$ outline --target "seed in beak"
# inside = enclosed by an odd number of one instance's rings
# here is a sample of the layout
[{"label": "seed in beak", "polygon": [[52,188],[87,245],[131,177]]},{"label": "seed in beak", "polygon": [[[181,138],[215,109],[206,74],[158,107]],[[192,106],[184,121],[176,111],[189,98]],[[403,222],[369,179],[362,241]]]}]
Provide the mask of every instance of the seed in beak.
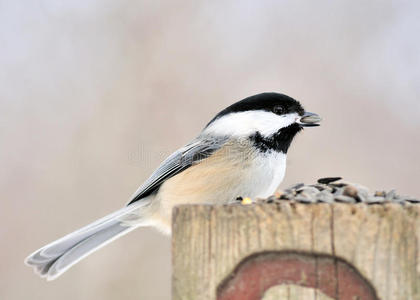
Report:
[{"label": "seed in beak", "polygon": [[316,114],[308,112],[304,112],[306,113],[299,119],[298,123],[302,125],[300,126],[319,126],[319,124],[318,124],[321,120],[321,118]]}]

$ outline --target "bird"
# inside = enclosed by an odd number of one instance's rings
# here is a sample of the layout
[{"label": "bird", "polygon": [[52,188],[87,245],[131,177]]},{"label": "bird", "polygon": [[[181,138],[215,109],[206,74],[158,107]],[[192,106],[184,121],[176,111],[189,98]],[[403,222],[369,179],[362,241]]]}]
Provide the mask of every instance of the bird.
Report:
[{"label": "bird", "polygon": [[124,207],[35,251],[24,260],[26,264],[33,267],[35,272],[49,281],[55,279],[85,257],[114,240],[139,227],[151,226],[166,234],[171,235],[171,213],[174,206],[184,204],[224,204],[237,203],[239,197],[266,198],[274,193],[285,176],[287,152],[296,134],[306,127],[318,126],[321,120],[317,114],[305,111],[300,102],[284,94],[273,92],[265,92],[248,97],[229,106],[218,113],[191,142],[177,150],[163,161],[151,175],[135,192]]}]

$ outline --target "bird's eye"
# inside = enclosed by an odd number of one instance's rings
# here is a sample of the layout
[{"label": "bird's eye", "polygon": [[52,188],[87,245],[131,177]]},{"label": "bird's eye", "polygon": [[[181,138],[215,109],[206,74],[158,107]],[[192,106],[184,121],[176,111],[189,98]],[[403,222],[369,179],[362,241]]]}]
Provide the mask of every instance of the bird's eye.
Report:
[{"label": "bird's eye", "polygon": [[280,105],[278,105],[273,108],[273,112],[276,114],[283,114],[285,111],[284,107]]}]

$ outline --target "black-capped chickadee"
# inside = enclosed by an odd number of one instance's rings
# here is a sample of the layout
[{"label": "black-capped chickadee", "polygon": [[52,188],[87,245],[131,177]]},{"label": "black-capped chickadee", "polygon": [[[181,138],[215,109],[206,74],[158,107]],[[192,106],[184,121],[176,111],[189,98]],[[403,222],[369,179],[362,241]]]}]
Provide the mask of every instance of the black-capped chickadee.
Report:
[{"label": "black-capped chickadee", "polygon": [[262,93],[242,100],[224,109],[211,120],[194,140],[168,157],[132,196],[127,206],[107,216],[39,249],[28,257],[25,262],[34,268],[37,273],[48,280],[55,279],[72,266],[91,253],[110,242],[138,227],[153,226],[170,235],[171,227],[171,213],[174,206],[181,204],[222,204],[231,203],[241,196],[253,198],[258,197],[267,197],[273,194],[285,175],[287,151],[295,135],[305,126],[317,126],[320,120],[319,116],[305,111],[298,101],[285,95],[276,93]]}]

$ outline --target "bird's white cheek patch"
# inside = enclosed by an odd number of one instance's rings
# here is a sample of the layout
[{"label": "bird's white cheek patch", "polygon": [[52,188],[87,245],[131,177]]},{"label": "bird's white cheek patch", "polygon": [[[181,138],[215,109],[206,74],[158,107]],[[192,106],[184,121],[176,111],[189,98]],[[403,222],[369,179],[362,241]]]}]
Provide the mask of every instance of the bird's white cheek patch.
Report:
[{"label": "bird's white cheek patch", "polygon": [[271,135],[281,129],[294,123],[299,116],[295,113],[284,115],[277,115],[271,112],[265,111],[247,111],[243,112],[233,113],[222,117],[216,120],[205,129],[204,133],[208,134],[221,135],[244,136],[251,135],[258,131],[263,135],[267,136]]}]

